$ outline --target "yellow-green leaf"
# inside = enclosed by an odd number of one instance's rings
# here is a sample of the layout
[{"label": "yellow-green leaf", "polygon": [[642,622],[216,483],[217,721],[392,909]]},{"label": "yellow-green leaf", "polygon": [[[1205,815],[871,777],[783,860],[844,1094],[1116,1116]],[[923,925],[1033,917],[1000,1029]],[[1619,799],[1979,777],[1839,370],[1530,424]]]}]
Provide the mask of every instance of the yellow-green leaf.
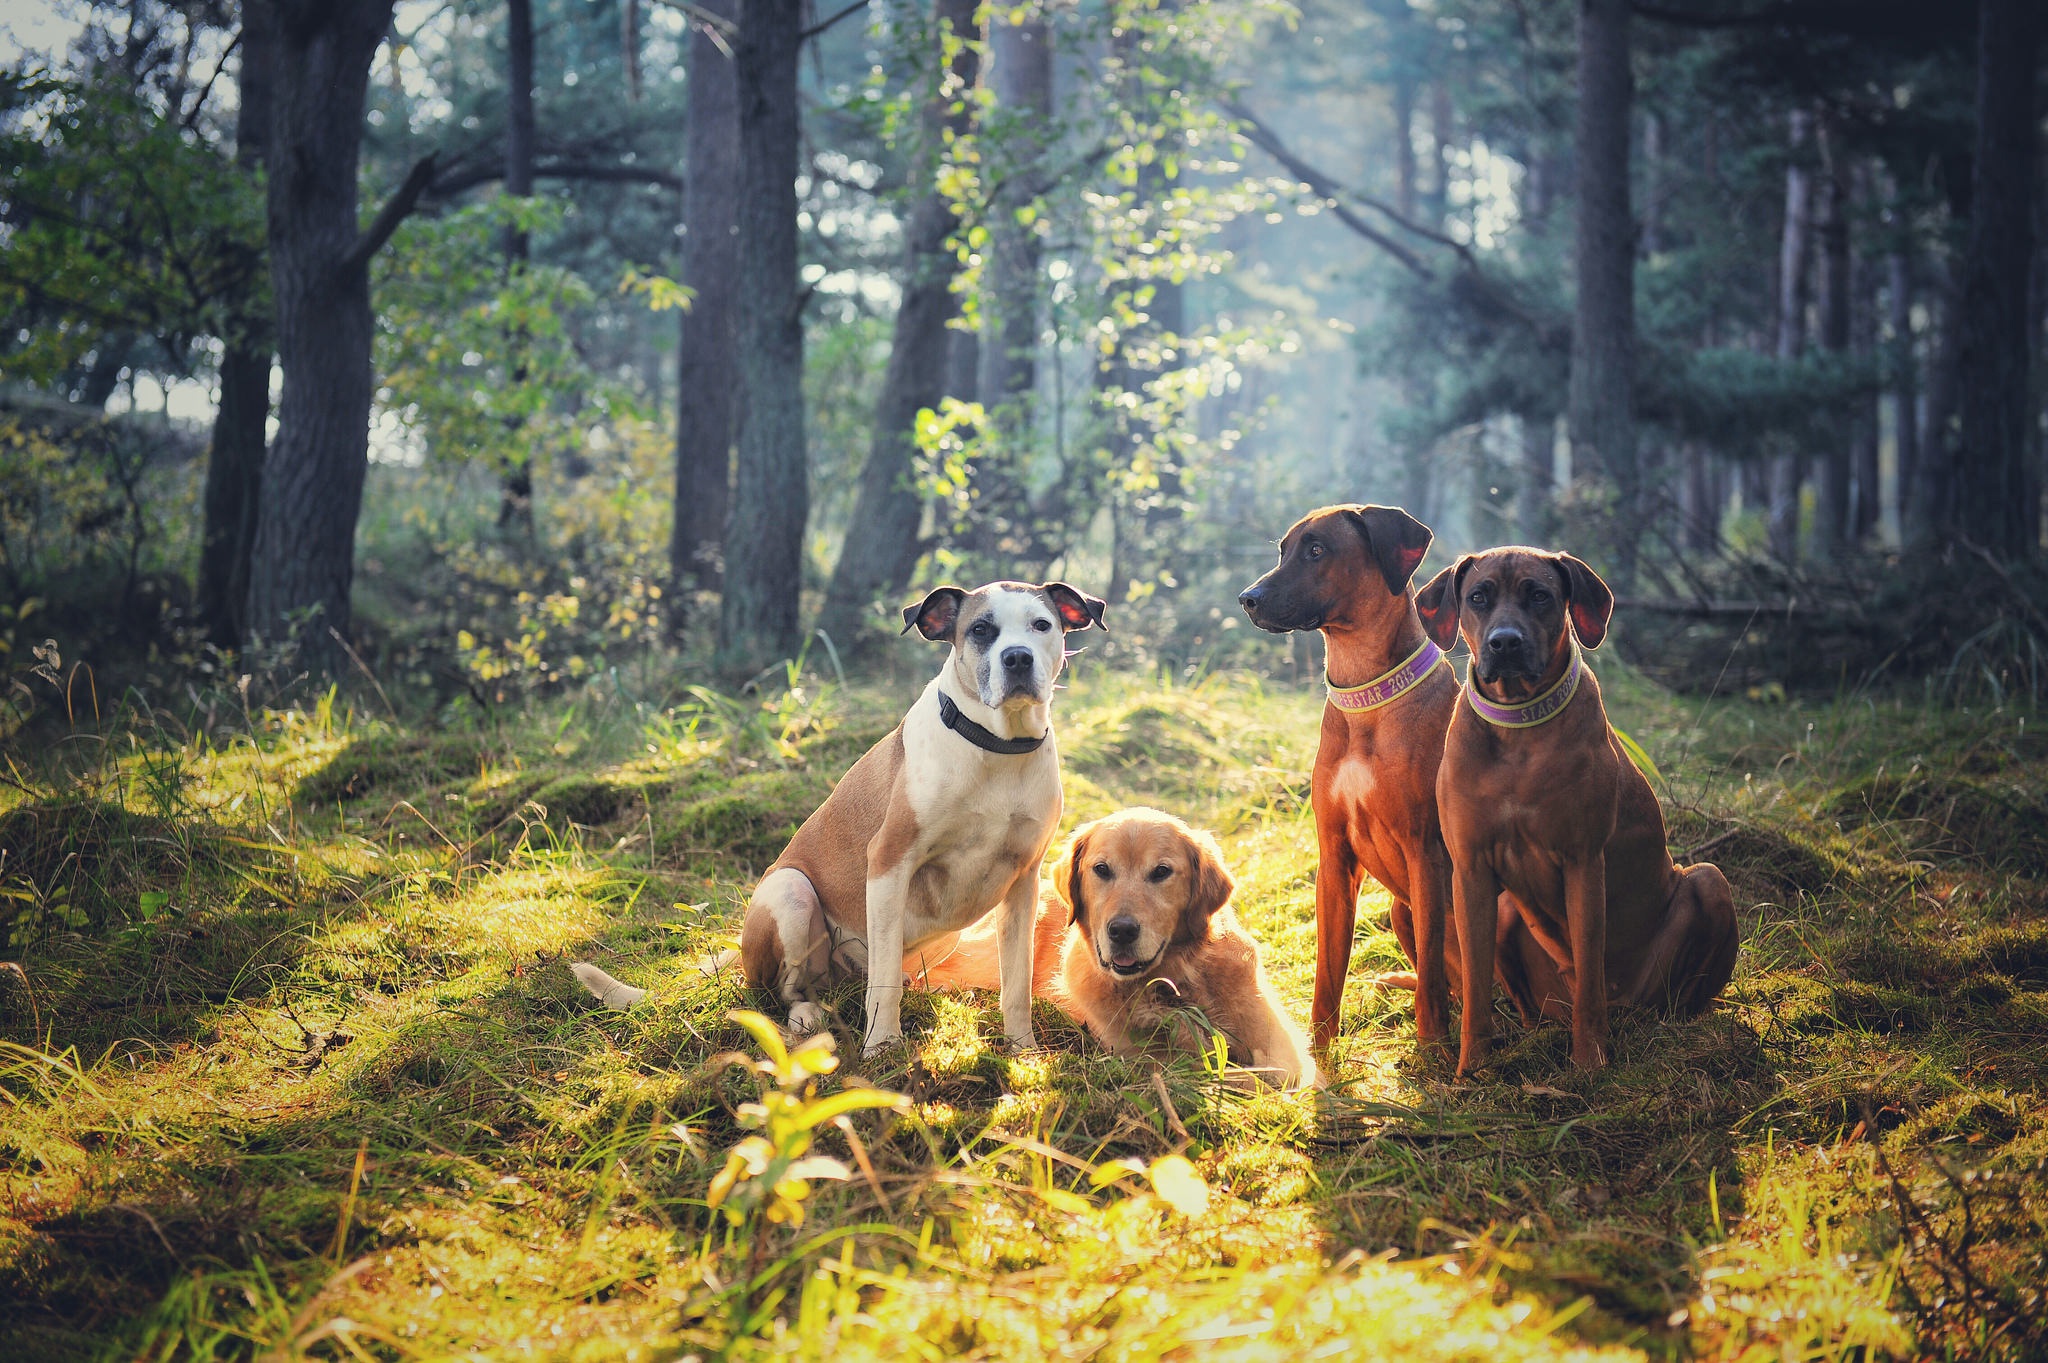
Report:
[{"label": "yellow-green leaf", "polygon": [[1153,1162],[1148,1172],[1153,1188],[1160,1198],[1185,1216],[1196,1217],[1208,1208],[1211,1195],[1209,1186],[1192,1164],[1184,1156],[1168,1155]]}]

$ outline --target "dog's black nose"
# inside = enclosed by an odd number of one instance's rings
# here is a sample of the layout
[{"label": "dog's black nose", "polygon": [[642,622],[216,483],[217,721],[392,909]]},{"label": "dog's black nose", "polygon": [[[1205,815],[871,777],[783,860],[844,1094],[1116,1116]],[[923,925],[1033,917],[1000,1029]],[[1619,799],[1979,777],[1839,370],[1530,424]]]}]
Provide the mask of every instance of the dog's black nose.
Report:
[{"label": "dog's black nose", "polygon": [[1486,646],[1490,653],[1503,657],[1519,652],[1525,644],[1525,639],[1520,631],[1508,626],[1503,626],[1490,632],[1486,639]]},{"label": "dog's black nose", "polygon": [[1106,928],[1106,934],[1113,947],[1126,948],[1135,944],[1140,931],[1139,925],[1135,919],[1127,916],[1120,916],[1110,921]]},{"label": "dog's black nose", "polygon": [[1002,665],[1008,673],[1021,673],[1031,671],[1035,662],[1035,655],[1029,647],[1014,646],[1004,650],[1001,656]]},{"label": "dog's black nose", "polygon": [[1255,610],[1262,598],[1263,593],[1258,587],[1251,587],[1239,594],[1238,601],[1241,607],[1248,612]]}]

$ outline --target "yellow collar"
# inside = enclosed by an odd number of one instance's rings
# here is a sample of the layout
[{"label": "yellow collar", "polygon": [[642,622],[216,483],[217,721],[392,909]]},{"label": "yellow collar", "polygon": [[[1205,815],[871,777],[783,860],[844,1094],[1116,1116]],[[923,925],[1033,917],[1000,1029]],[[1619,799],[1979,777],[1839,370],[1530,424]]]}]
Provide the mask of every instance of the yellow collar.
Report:
[{"label": "yellow collar", "polygon": [[1584,669],[1580,649],[1574,639],[1571,660],[1566,672],[1551,688],[1520,706],[1502,706],[1479,695],[1469,675],[1466,687],[1466,695],[1474,712],[1487,722],[1503,728],[1529,728],[1545,723],[1563,711],[1574,696]]},{"label": "yellow collar", "polygon": [[1340,688],[1326,681],[1328,702],[1335,708],[1354,713],[1370,711],[1391,703],[1421,684],[1437,666],[1445,661],[1445,655],[1433,640],[1426,639],[1421,647],[1400,664],[1380,677],[1362,685]]}]

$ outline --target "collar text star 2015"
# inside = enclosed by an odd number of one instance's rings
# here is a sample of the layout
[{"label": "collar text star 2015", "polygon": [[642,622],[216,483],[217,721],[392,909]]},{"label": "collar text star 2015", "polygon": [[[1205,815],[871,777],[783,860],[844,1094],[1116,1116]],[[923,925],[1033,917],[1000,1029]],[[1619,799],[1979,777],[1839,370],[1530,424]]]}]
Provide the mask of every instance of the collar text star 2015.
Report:
[{"label": "collar text star 2015", "polygon": [[938,704],[942,723],[974,745],[986,751],[1000,755],[1023,755],[1036,751],[1046,741],[1046,733],[1030,738],[1004,739],[964,715],[955,702],[941,689],[938,693]]},{"label": "collar text star 2015", "polygon": [[1329,704],[1341,710],[1355,713],[1375,710],[1393,702],[1416,687],[1440,664],[1446,661],[1444,652],[1431,640],[1426,639],[1421,648],[1392,670],[1373,681],[1357,686],[1341,688],[1329,683],[1326,675],[1327,696]]},{"label": "collar text star 2015", "polygon": [[1581,650],[1574,640],[1570,663],[1564,676],[1550,688],[1524,705],[1511,707],[1499,705],[1480,696],[1469,677],[1465,689],[1473,711],[1487,722],[1503,728],[1529,728],[1547,722],[1565,709],[1575,694],[1583,669]]}]

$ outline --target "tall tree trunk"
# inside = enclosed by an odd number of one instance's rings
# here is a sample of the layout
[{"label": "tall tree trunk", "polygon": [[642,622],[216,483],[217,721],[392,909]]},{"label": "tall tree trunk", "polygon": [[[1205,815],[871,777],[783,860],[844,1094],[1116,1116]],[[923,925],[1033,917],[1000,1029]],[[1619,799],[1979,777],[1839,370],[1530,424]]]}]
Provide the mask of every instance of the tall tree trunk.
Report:
[{"label": "tall tree trunk", "polygon": [[719,673],[738,681],[798,652],[803,535],[808,513],[808,477],[803,386],[803,296],[799,293],[796,176],[799,152],[798,59],[804,22],[804,0],[747,0],[736,46],[740,160],[738,293],[739,369],[745,407],[739,434],[733,508],[726,538],[726,570],[715,661]]},{"label": "tall tree trunk", "polygon": [[1919,420],[1912,320],[1913,288],[1909,241],[1903,223],[1894,223],[1895,243],[1886,260],[1888,318],[1892,334],[1886,368],[1893,407],[1895,444],[1894,523],[1902,537],[1907,523],[1906,508],[1917,479],[1919,459]]},{"label": "tall tree trunk", "polygon": [[1681,447],[1682,465],[1680,543],[1689,553],[1710,554],[1719,547],[1719,525],[1722,504],[1711,457],[1703,445],[1689,441]]},{"label": "tall tree trunk", "polygon": [[1451,166],[1454,131],[1454,115],[1447,83],[1438,79],[1430,87],[1430,132],[1432,151],[1432,172],[1429,190],[1422,207],[1430,226],[1442,228],[1448,212],[1448,184]]},{"label": "tall tree trunk", "polygon": [[1643,173],[1643,202],[1640,252],[1645,259],[1658,255],[1663,249],[1664,168],[1663,161],[1663,125],[1660,116],[1653,111],[1644,115],[1641,158]]},{"label": "tall tree trunk", "polygon": [[[226,341],[219,371],[219,401],[211,440],[203,498],[203,524],[197,580],[197,610],[212,642],[222,648],[237,648],[242,640],[269,416],[273,326],[260,309],[252,307]],[[242,7],[236,159],[251,172],[260,165],[271,113],[276,14],[264,0],[246,0]]]},{"label": "tall tree trunk", "polygon": [[[1818,137],[1822,159],[1823,177],[1819,223],[1821,249],[1819,339],[1823,351],[1838,359],[1845,358],[1850,344],[1851,292],[1851,258],[1849,224],[1850,172],[1838,131],[1823,124]],[[1820,456],[1814,536],[1816,552],[1823,560],[1838,557],[1853,536],[1849,523],[1852,472],[1851,437],[1847,423],[1841,423],[1830,437],[1825,452]]]},{"label": "tall tree trunk", "polygon": [[370,63],[392,17],[393,0],[279,0],[273,112],[266,150],[268,165],[268,234],[283,382],[278,433],[264,466],[248,622],[251,632],[275,643],[300,625],[304,664],[339,676],[344,656],[328,632],[349,632],[354,538],[366,472],[368,419],[373,392],[368,261],[378,243],[358,233],[358,166]]},{"label": "tall tree trunk", "polygon": [[1633,89],[1630,68],[1630,13],[1628,0],[1580,0],[1578,16],[1577,196],[1576,291],[1570,374],[1570,417],[1574,480],[1603,475],[1612,480],[1617,496],[1612,567],[1619,587],[1632,586],[1640,512],[1633,406],[1634,314],[1633,308],[1634,230],[1630,206],[1629,151]]},{"label": "tall tree trunk", "polygon": [[642,71],[640,55],[640,39],[641,17],[639,0],[620,0],[621,57],[627,84],[628,102],[637,103],[642,95]]},{"label": "tall tree trunk", "polygon": [[945,393],[953,339],[960,334],[947,326],[959,309],[951,287],[955,259],[947,243],[956,221],[950,202],[936,184],[948,132],[956,139],[972,130],[973,88],[978,71],[976,12],[980,0],[937,0],[933,39],[934,54],[943,53],[949,32],[961,45],[950,65],[934,60],[915,182],[924,187],[906,221],[904,283],[869,454],[862,471],[849,531],[827,592],[821,625],[843,648],[861,641],[862,624],[877,599],[902,593],[921,553],[918,533],[924,502],[915,489],[915,423],[920,410],[937,407]]},{"label": "tall tree trunk", "polygon": [[1415,87],[1411,79],[1401,78],[1396,80],[1393,91],[1393,106],[1397,176],[1397,206],[1404,217],[1415,221],[1417,217],[1417,163],[1414,146]]},{"label": "tall tree trunk", "polygon": [[[1811,130],[1811,115],[1803,109],[1790,114],[1791,159],[1786,169],[1786,192],[1780,255],[1776,356],[1783,361],[1795,361],[1806,347],[1807,263],[1810,252],[1812,205],[1811,175],[1803,159]],[[1771,553],[1787,564],[1797,561],[1801,463],[1797,454],[1774,455],[1768,470],[1767,503],[1767,539]]]},{"label": "tall tree trunk", "polygon": [[[738,273],[737,196],[739,168],[738,99],[733,63],[699,23],[690,35],[686,119],[687,133],[682,282],[695,292],[689,309],[682,314],[679,344],[675,489],[670,555],[670,628],[679,632],[691,588],[715,590],[722,580],[724,530],[731,503],[733,443],[737,417],[735,294]],[[719,18],[730,19],[738,13],[737,0],[703,0],[703,7]]]},{"label": "tall tree trunk", "polygon": [[[506,0],[507,84],[507,115],[503,185],[505,195],[529,199],[534,191],[535,123],[534,98],[534,41],[532,0]],[[531,459],[516,436],[523,423],[517,418],[506,418],[513,453],[507,456],[500,471],[501,501],[496,523],[501,530],[517,525],[532,531],[533,473]],[[507,275],[522,272],[531,252],[528,233],[516,226],[508,226],[504,237]],[[507,338],[512,352],[509,379],[515,387],[526,383],[527,371],[523,355],[526,336],[516,327]]]},{"label": "tall tree trunk", "polygon": [[1039,346],[1042,248],[1037,228],[1017,220],[1042,191],[1044,135],[1052,120],[1052,29],[1042,7],[1034,3],[1022,11],[1024,22],[1012,22],[998,7],[989,36],[995,121],[1003,130],[1005,168],[989,209],[989,242],[982,305],[986,320],[980,351],[979,394],[992,411],[993,456],[980,462],[974,473],[984,523],[976,540],[985,552],[995,548],[993,535],[1001,522],[1029,515],[1019,471],[1032,432]]},{"label": "tall tree trunk", "polygon": [[[506,0],[507,86],[507,115],[503,185],[506,196],[529,198],[534,192],[535,117],[534,106],[534,41],[532,0]],[[525,232],[513,229],[508,230],[505,252],[509,260],[522,263],[529,255],[529,243]]]},{"label": "tall tree trunk", "polygon": [[[1853,544],[1869,543],[1880,525],[1880,388],[1862,379],[1854,397],[1850,430],[1851,493],[1850,540]],[[1849,290],[1851,299],[1850,348],[1862,376],[1874,374],[1877,347],[1879,274],[1876,259],[1867,248],[1852,247]],[[1867,192],[1868,176],[1860,173],[1856,182]]]},{"label": "tall tree trunk", "polygon": [[1918,458],[1907,518],[1908,542],[1919,549],[1938,543],[1953,521],[1958,471],[1956,416],[1960,385],[1961,346],[1959,337],[1960,287],[1953,270],[1940,260],[1929,262],[1937,292],[1932,362],[1928,374],[1927,392],[1918,438]]},{"label": "tall tree trunk", "polygon": [[1523,543],[1535,546],[1547,545],[1554,532],[1554,418],[1534,411],[1520,414],[1521,441],[1520,477],[1516,507],[1516,531]]},{"label": "tall tree trunk", "polygon": [[1954,532],[2008,560],[2032,557],[2038,535],[2038,497],[2029,463],[2031,326],[2027,281],[2033,262],[2033,198],[2038,120],[2034,102],[2036,55],[2042,23],[2039,0],[1983,0],[1979,7],[1977,121],[1969,232],[1964,263],[1959,323],[1961,447]]}]

